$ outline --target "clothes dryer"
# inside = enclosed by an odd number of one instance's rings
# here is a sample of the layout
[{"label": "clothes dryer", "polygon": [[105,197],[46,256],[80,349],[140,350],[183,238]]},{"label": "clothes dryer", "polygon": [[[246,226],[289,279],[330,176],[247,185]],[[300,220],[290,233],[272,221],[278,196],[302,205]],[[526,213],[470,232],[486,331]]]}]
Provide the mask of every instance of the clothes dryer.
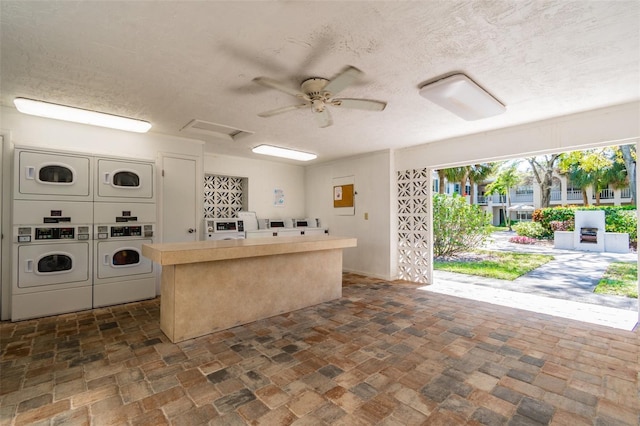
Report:
[{"label": "clothes dryer", "polygon": [[155,289],[156,273],[153,262],[142,255],[142,245],[154,243],[155,221],[155,204],[131,203],[101,203],[96,209],[94,216],[94,245],[95,259],[93,273],[93,306],[98,307],[131,302],[155,297],[156,293]]},{"label": "clothes dryer", "polygon": [[97,157],[95,169],[96,169],[95,192],[94,201],[99,202],[153,203],[155,203],[155,181],[154,176],[155,164],[151,161],[139,161],[128,159]]},{"label": "clothes dryer", "polygon": [[69,201],[93,201],[91,166],[92,157],[86,155],[62,152],[40,150],[29,148],[16,147],[14,151],[14,185],[13,198],[17,199]]}]

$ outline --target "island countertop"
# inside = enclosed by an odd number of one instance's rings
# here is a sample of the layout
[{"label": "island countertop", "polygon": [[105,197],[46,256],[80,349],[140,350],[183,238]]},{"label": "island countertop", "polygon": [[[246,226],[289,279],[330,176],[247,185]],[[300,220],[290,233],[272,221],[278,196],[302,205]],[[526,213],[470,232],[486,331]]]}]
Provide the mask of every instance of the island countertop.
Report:
[{"label": "island countertop", "polygon": [[322,250],[341,249],[357,246],[357,238],[322,235],[316,236],[274,237],[255,239],[245,239],[172,243],[146,244],[142,245],[142,255],[161,265],[173,265],[257,257],[284,254],[308,252]]},{"label": "island countertop", "polygon": [[175,343],[250,322],[289,312],[340,298],[342,294],[342,249],[357,246],[357,239],[324,235],[317,236],[273,237],[256,239],[209,241],[142,245],[143,255],[162,265],[161,289],[160,325],[163,332]]}]

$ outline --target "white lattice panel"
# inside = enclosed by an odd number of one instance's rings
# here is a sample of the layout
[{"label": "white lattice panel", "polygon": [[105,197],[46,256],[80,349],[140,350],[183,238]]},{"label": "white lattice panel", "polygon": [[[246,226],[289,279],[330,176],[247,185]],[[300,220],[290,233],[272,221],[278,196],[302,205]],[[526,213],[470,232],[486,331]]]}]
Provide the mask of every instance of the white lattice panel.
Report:
[{"label": "white lattice panel", "polygon": [[398,171],[398,228],[399,278],[422,283],[428,283],[429,272],[431,267],[430,232],[431,223],[429,214],[431,202],[430,179],[430,169],[425,169]]},{"label": "white lattice panel", "polygon": [[243,179],[234,177],[210,175],[206,175],[204,182],[204,218],[231,218],[236,217],[237,212],[243,210]]}]

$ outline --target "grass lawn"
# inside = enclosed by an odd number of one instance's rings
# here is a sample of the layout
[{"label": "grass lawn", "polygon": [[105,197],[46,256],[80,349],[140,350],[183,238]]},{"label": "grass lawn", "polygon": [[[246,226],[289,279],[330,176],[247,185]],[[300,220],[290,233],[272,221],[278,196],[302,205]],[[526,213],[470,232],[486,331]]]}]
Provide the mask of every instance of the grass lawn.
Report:
[{"label": "grass lawn", "polygon": [[479,276],[508,280],[514,280],[520,276],[525,274],[552,260],[554,256],[548,255],[487,251],[476,251],[467,256],[463,256],[459,259],[456,258],[444,260],[434,259],[434,269]]},{"label": "grass lawn", "polygon": [[623,296],[634,298],[638,298],[637,269],[637,262],[615,262],[610,264],[603,277],[593,292],[600,294],[605,294]]}]

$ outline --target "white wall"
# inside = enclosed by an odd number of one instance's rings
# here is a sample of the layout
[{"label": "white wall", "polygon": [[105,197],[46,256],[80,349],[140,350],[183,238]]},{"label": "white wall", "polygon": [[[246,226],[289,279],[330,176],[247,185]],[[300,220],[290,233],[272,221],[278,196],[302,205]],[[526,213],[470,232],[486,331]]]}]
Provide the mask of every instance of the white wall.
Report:
[{"label": "white wall", "polygon": [[[193,156],[201,160],[203,156],[203,145],[202,141],[173,137],[151,133],[139,134],[30,116],[20,113],[13,108],[3,107],[0,111],[1,117],[0,132],[9,140],[5,140],[5,145],[18,146],[27,146],[41,149],[71,151],[92,154],[134,158],[158,161],[159,153],[163,152]],[[4,320],[9,313],[9,296],[11,283],[9,279],[2,279],[2,303],[0,312]],[[2,240],[3,254],[10,252],[10,237]],[[2,256],[2,271],[9,271],[9,256]],[[11,166],[13,152],[6,149],[5,166]],[[195,183],[201,189],[203,178],[202,174]],[[4,178],[10,180],[10,170],[5,170]],[[4,218],[4,226],[10,218]],[[2,227],[5,236],[9,233]],[[157,234],[162,235],[161,228]],[[3,197],[7,195],[3,189]]]},{"label": "white wall", "polygon": [[[284,164],[266,160],[258,160],[229,156],[217,155],[206,153],[204,159],[204,173],[227,176],[248,178],[248,211],[254,211],[259,219],[277,219],[315,217],[313,211],[305,212],[305,205],[304,166]],[[274,205],[274,189],[283,189],[285,198],[285,206],[279,207]]]},{"label": "white wall", "polygon": [[104,155],[145,159],[155,161],[159,152],[169,152],[202,157],[203,153],[203,143],[197,140],[173,137],[151,133],[141,134],[72,123],[56,120],[35,117],[19,113],[16,109],[5,107],[1,109],[2,119],[2,129],[9,130],[11,137],[11,142],[15,145],[28,146],[49,149],[62,150]]},{"label": "white wall", "polygon": [[[395,206],[395,176],[392,169],[393,155],[389,150],[306,167],[305,174],[307,200],[305,209],[313,217],[319,217],[323,226],[328,227],[330,234],[339,236],[356,237],[358,241],[357,248],[344,250],[343,270],[392,280],[396,275],[396,251],[394,247],[396,243]],[[333,206],[333,179],[348,176],[354,176],[355,202],[355,214],[351,216],[342,216],[335,214]],[[363,217],[368,213],[368,221]]]},{"label": "white wall", "polygon": [[417,169],[427,167],[440,168],[473,163],[495,161],[501,159],[517,158],[555,152],[563,152],[584,149],[595,146],[616,145],[635,142],[640,134],[640,102],[630,103],[507,128],[420,145],[396,151],[396,170]]}]

